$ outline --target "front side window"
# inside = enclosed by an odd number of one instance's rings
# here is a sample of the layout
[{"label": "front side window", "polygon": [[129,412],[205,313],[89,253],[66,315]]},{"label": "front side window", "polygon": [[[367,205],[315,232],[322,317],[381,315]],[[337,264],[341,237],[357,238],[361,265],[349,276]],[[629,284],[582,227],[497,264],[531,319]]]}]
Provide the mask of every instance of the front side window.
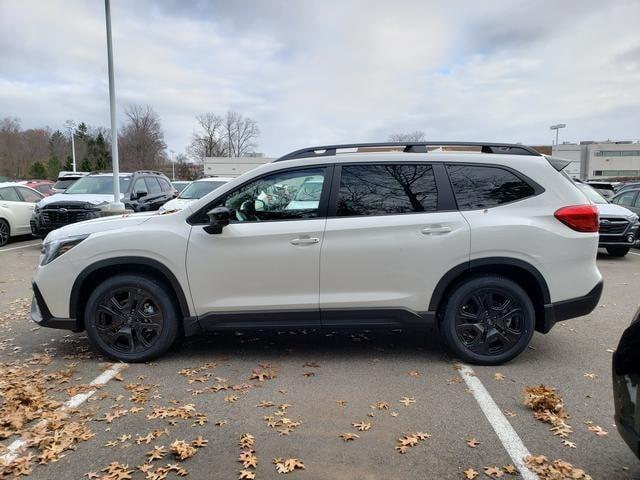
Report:
[{"label": "front side window", "polygon": [[437,190],[432,166],[421,164],[381,164],[377,165],[343,165],[341,169],[341,178],[337,212],[338,216],[391,215],[435,211],[437,207]]},{"label": "front side window", "polygon": [[626,192],[621,194],[614,199],[613,202],[619,205],[625,206],[629,206],[633,205],[636,194],[636,191],[629,191],[631,192]]},{"label": "front side window", "polygon": [[134,183],[133,192],[135,196],[147,196],[148,194],[148,190],[147,185],[144,178],[140,178]]},{"label": "front side window", "polygon": [[534,195],[535,189],[514,174],[503,168],[487,166],[463,165],[446,165],[460,211],[489,208],[522,199]]},{"label": "front side window", "polygon": [[242,186],[224,197],[219,205],[224,205],[230,210],[232,219],[238,222],[255,221],[272,221],[296,219],[309,219],[317,217],[322,189],[325,178],[325,167],[281,172],[266,176]]},{"label": "front side window", "polygon": [[148,191],[151,194],[156,194],[162,192],[161,187],[157,179],[153,177],[146,177],[145,180],[147,185]]}]

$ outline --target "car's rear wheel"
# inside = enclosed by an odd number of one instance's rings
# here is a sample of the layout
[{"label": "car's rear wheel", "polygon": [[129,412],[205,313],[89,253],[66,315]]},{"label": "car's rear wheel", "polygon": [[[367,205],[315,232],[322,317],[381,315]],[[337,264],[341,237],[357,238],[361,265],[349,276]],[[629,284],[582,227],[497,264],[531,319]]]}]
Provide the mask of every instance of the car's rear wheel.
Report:
[{"label": "car's rear wheel", "polygon": [[8,243],[10,236],[10,227],[7,221],[3,219],[0,219],[0,247],[4,246]]},{"label": "car's rear wheel", "polygon": [[443,338],[455,355],[465,361],[481,365],[497,365],[513,359],[525,349],[532,337],[535,326],[535,311],[531,300],[525,291],[514,281],[498,275],[484,275],[471,278],[458,285],[450,295],[442,314],[440,329]]},{"label": "car's rear wheel", "polygon": [[610,256],[617,257],[623,257],[629,252],[630,248],[631,247],[606,247],[607,251]]},{"label": "car's rear wheel", "polygon": [[146,275],[124,274],[107,279],[97,287],[89,297],[85,310],[85,327],[92,344],[106,355],[114,359],[126,362],[143,362],[158,357],[172,346],[178,336],[178,311],[173,300],[174,296],[167,286]]}]

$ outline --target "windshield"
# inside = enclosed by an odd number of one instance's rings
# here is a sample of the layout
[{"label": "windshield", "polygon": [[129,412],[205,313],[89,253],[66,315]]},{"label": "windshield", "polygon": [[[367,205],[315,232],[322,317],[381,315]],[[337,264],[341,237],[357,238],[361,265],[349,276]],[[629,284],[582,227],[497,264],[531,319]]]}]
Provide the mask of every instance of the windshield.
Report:
[{"label": "windshield", "polygon": [[597,204],[605,204],[609,203],[603,196],[590,186],[585,184],[579,183],[575,183],[585,195],[593,202]]},{"label": "windshield", "polygon": [[196,181],[188,185],[181,193],[177,198],[184,199],[199,199],[219,187],[227,183],[223,181]]},{"label": "windshield", "polygon": [[[89,176],[80,179],[66,189],[64,193],[67,194],[113,194],[113,176]],[[120,177],[120,192],[127,192],[131,179],[130,177]]]},{"label": "windshield", "polygon": [[322,178],[304,182],[298,191],[295,197],[295,201],[319,201],[322,190],[323,184]]}]

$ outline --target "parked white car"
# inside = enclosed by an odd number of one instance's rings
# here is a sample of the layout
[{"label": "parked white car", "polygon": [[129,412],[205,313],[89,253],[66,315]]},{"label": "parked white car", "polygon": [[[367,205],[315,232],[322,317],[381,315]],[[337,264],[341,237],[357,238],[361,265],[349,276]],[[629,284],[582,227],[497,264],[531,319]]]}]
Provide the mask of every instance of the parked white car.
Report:
[{"label": "parked white car", "polygon": [[[438,331],[457,358],[480,364],[499,364],[518,356],[527,346],[535,330],[546,334],[556,322],[590,313],[598,303],[604,285],[595,261],[598,244],[598,212],[576,185],[558,171],[566,164],[523,145],[444,143],[456,149],[433,152],[434,143],[332,145],[302,149],[245,173],[174,213],[121,216],[88,221],[55,230],[47,237],[33,283],[32,319],[40,325],[86,332],[94,346],[106,355],[127,362],[146,361],[168,350],[180,334],[190,335],[202,331],[247,328],[289,328],[388,327]],[[322,184],[320,198],[294,209],[286,208],[309,179]],[[264,194],[278,196],[264,202],[259,197]]]},{"label": "parked white car", "polygon": [[159,208],[160,212],[165,212],[184,209],[189,204],[201,198],[212,191],[220,187],[234,178],[231,177],[208,177],[196,180],[188,184],[175,199],[169,201]]},{"label": "parked white car", "polygon": [[0,246],[5,246],[11,236],[26,235],[31,234],[30,220],[36,204],[45,196],[37,191],[19,183],[0,183]]}]

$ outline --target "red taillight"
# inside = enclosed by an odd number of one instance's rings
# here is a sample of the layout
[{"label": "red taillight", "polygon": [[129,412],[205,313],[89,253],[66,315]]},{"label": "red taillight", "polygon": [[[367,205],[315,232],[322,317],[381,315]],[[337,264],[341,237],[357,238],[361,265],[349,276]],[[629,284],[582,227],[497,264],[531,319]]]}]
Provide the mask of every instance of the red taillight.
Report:
[{"label": "red taillight", "polygon": [[554,216],[560,221],[572,229],[579,232],[590,232],[594,233],[599,231],[599,214],[596,206],[592,204],[587,205],[582,205],[570,206],[561,208],[554,213]]}]

